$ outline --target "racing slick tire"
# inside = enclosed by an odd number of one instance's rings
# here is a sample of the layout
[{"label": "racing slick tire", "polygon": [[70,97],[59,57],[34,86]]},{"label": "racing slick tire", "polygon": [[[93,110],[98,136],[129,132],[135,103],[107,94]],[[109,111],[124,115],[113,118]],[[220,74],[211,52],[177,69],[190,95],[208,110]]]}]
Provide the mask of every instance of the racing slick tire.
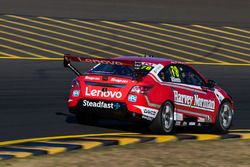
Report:
[{"label": "racing slick tire", "polygon": [[173,104],[169,101],[168,101],[164,103],[160,109],[156,117],[152,122],[149,127],[151,131],[151,132],[161,134],[168,134],[172,132],[174,128],[175,121],[174,120],[174,109]]},{"label": "racing slick tire", "polygon": [[77,114],[76,112],[76,116],[75,114],[77,122],[80,124],[95,125],[98,120],[96,116],[94,114],[87,112],[78,112]]},{"label": "racing slick tire", "polygon": [[220,106],[220,107],[219,111],[217,115],[216,122],[212,130],[214,131],[212,132],[219,133],[226,133],[228,131],[232,124],[233,118],[233,111],[231,103],[228,101],[224,101]]}]

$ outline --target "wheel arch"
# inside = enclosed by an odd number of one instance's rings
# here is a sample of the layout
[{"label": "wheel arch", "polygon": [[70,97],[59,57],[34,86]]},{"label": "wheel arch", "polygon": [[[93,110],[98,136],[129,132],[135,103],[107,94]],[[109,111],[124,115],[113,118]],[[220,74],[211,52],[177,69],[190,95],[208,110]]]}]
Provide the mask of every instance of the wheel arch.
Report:
[{"label": "wheel arch", "polygon": [[163,108],[162,107],[162,105],[163,107],[166,102],[170,102],[172,105],[175,112],[175,105],[173,101],[174,100],[168,99],[166,99],[161,105],[159,109]]},{"label": "wheel arch", "polygon": [[232,103],[230,99],[228,98],[224,98],[219,104],[218,108],[216,112],[215,119],[215,123],[214,121],[215,125],[218,119],[218,115],[221,109],[223,103],[224,105],[225,102],[229,102],[232,106]]},{"label": "wheel arch", "polygon": [[221,104],[227,101],[228,102],[232,105],[233,105],[233,103],[229,98],[225,98],[221,101],[220,105],[221,107]]},{"label": "wheel arch", "polygon": [[[160,106],[159,111],[156,116],[152,121],[150,125],[149,126],[150,130],[154,133],[154,132],[162,134],[172,133],[173,130],[175,126],[175,122],[174,117],[175,107],[174,103],[171,99],[167,99],[161,104],[161,108]],[[165,106],[167,102],[171,104],[169,104],[168,105],[172,104],[171,105],[173,114],[172,112],[172,119],[173,117],[172,122],[169,126],[169,128],[165,129],[163,127],[162,117],[161,115],[164,110],[164,106]]]},{"label": "wheel arch", "polygon": [[[218,112],[216,116],[216,120],[214,126],[212,130],[216,133],[225,133],[229,130],[232,125],[232,124],[234,117],[234,112],[233,105],[230,99],[226,98],[225,99],[224,98],[220,104]],[[219,119],[219,117],[222,107],[224,103],[229,103],[231,105],[232,109],[232,117],[230,123],[231,124],[227,127],[222,127],[221,122]]]},{"label": "wheel arch", "polygon": [[[219,106],[219,110],[220,110],[223,103],[228,102],[231,104],[233,111],[234,109],[234,105],[232,101],[233,100],[228,99],[230,98],[226,98],[222,100]],[[218,110],[218,112],[219,112],[219,111]]]}]

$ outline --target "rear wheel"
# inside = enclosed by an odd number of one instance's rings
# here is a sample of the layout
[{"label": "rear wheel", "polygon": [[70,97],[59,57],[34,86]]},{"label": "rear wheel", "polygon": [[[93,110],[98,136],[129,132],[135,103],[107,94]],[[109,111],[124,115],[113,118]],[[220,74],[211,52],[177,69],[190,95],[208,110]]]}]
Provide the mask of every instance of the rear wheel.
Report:
[{"label": "rear wheel", "polygon": [[150,126],[150,130],[155,133],[166,134],[171,133],[173,131],[174,127],[174,108],[171,102],[168,101],[164,103],[164,104],[160,109],[156,117],[153,121]]},{"label": "rear wheel", "polygon": [[222,133],[226,133],[228,131],[232,124],[233,116],[233,111],[231,103],[227,101],[226,101],[221,104],[220,109],[217,115],[216,123],[213,130],[215,131],[213,132]]}]

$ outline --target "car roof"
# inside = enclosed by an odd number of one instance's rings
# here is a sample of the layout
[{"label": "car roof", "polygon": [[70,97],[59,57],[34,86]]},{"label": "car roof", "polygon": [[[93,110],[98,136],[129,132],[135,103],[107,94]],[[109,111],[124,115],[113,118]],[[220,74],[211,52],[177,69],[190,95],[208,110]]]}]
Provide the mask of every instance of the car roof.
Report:
[{"label": "car roof", "polygon": [[185,64],[182,62],[170,59],[155,57],[147,57],[131,56],[119,56],[121,57],[116,57],[112,59],[118,60],[137,61],[152,63],[155,64],[169,65],[167,64]]}]

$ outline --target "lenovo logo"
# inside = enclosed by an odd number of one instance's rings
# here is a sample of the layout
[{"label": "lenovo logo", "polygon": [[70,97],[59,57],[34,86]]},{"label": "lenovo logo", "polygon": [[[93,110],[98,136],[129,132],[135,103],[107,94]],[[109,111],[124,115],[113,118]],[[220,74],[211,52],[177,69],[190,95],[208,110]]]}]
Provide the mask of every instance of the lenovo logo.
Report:
[{"label": "lenovo logo", "polygon": [[89,90],[87,86],[85,92],[85,94],[86,96],[99,97],[111,98],[115,98],[120,99],[122,97],[122,93],[119,91],[107,91],[103,92],[102,90],[97,90],[95,89]]}]

